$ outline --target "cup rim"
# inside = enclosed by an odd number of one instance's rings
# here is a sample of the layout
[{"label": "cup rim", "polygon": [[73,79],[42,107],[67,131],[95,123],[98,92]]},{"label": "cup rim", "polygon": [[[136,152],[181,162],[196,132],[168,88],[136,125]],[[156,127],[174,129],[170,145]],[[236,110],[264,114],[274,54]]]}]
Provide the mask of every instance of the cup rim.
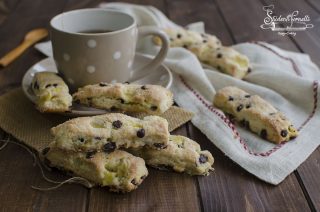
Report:
[{"label": "cup rim", "polygon": [[[64,33],[72,35],[77,35],[94,36],[109,35],[116,34],[121,32],[126,31],[136,26],[136,20],[130,14],[126,13],[116,10],[100,8],[84,8],[86,9],[81,9],[73,10],[66,12],[61,13],[53,17],[50,21],[50,25],[51,29]],[[82,12],[85,11],[103,11],[111,13],[115,13],[127,16],[128,17],[132,20],[132,24],[127,27],[114,31],[109,32],[93,33],[72,32],[65,31],[60,29],[55,26],[54,27],[53,21],[54,21],[62,16],[66,14],[77,13]]]}]

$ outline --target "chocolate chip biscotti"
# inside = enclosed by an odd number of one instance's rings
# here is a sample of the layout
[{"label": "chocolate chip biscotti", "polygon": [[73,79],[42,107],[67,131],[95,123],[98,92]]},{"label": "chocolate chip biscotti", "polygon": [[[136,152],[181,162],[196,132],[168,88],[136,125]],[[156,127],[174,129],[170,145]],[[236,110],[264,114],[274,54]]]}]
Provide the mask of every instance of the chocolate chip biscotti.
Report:
[{"label": "chocolate chip biscotti", "polygon": [[[190,31],[180,28],[174,29],[172,28],[168,29],[164,29],[170,38],[170,47],[183,47],[189,50],[195,54],[201,62],[202,62],[216,68],[219,71],[232,76],[236,78],[241,79],[249,73],[251,69],[250,68],[249,59],[244,55],[240,53],[234,49],[230,47],[226,47],[222,46],[220,41],[216,37],[212,35],[199,33],[192,31]],[[159,45],[161,44],[160,39],[155,36],[154,42]]]},{"label": "chocolate chip biscotti", "polygon": [[118,83],[114,84],[102,83],[93,85],[89,85],[79,89],[75,94],[73,94],[74,101],[82,104],[102,109],[114,110],[118,110],[128,112],[142,112],[150,114],[160,114],[164,112],[172,106],[173,102],[173,94],[167,89],[163,87],[156,85],[143,85],[131,84],[123,83],[125,84]]},{"label": "chocolate chip biscotti", "polygon": [[158,116],[147,116],[142,119],[135,118],[119,113],[111,113],[102,115],[90,117],[82,117],[73,119],[65,122],[51,129],[51,132],[53,136],[57,147],[68,150],[89,152],[94,150],[100,152],[102,151],[107,152],[111,152],[121,147],[125,148],[134,147],[140,147],[147,145],[154,148],[158,148],[159,145],[166,145],[169,137],[168,124],[167,120]]},{"label": "chocolate chip biscotti", "polygon": [[276,109],[268,102],[263,99],[257,95],[252,95],[236,87],[231,86],[220,89],[216,94],[214,101],[214,105],[233,117],[244,126],[259,135],[263,138],[277,144],[287,141],[298,136],[298,131],[294,127],[290,121],[280,112]]},{"label": "chocolate chip biscotti", "polygon": [[[173,47],[182,47],[187,48],[191,45],[198,44],[203,44],[211,46],[213,48],[217,48],[221,46],[221,42],[216,36],[204,33],[200,33],[193,31],[181,28],[166,28],[164,30],[169,37],[170,41],[170,46]],[[161,39],[158,37],[154,37],[154,41],[157,45],[161,45]]]},{"label": "chocolate chip biscotti", "polygon": [[250,67],[249,60],[245,55],[241,54],[234,49],[230,47],[220,47],[216,49],[210,48],[206,46],[202,45],[192,45],[189,50],[197,55],[202,62],[218,69],[219,71],[232,76],[239,79],[243,78],[251,71]]},{"label": "chocolate chip biscotti", "polygon": [[37,98],[36,102],[38,110],[41,112],[63,112],[68,111],[72,103],[72,98],[69,92],[68,86],[65,83],[56,73],[50,72],[40,72],[35,74],[31,85],[33,91]]},{"label": "chocolate chip biscotti", "polygon": [[128,151],[137,156],[141,157],[146,160],[147,165],[160,169],[172,170],[178,172],[184,172],[191,175],[208,175],[209,171],[213,170],[212,166],[214,161],[214,159],[209,151],[200,149],[200,145],[194,141],[186,137],[182,136],[171,135],[168,144],[162,146],[158,149],[151,149],[147,147],[141,148],[130,148]]},{"label": "chocolate chip biscotti", "polygon": [[97,185],[105,187],[109,187],[111,191],[120,192],[129,192],[137,188],[148,175],[148,171],[144,160],[138,157],[136,157],[124,151],[118,150],[111,153],[100,153],[92,151],[86,153],[63,150],[52,145],[43,151],[44,157],[48,160],[49,166],[58,168],[86,179]]}]

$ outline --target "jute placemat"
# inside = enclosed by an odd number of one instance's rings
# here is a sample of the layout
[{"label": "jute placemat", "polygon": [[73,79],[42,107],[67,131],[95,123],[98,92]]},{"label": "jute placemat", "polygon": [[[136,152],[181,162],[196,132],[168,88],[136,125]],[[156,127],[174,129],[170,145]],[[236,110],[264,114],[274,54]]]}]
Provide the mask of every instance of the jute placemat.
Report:
[{"label": "jute placemat", "polygon": [[[35,150],[40,151],[49,144],[52,139],[50,132],[50,128],[64,122],[70,118],[55,114],[42,114],[36,110],[34,105],[25,96],[21,88],[17,88],[8,92],[0,97],[0,127],[5,131],[13,136],[17,139]],[[178,107],[174,106],[160,116],[168,120],[170,132],[187,122],[193,117],[193,113]],[[143,114],[139,114],[139,118],[146,116]]]}]

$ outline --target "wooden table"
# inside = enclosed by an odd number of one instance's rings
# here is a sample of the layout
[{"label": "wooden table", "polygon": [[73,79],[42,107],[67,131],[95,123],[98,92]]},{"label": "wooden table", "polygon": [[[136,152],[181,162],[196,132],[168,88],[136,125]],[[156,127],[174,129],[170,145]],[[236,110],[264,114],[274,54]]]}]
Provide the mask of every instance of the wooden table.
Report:
[{"label": "wooden table", "polygon": [[[173,133],[185,135],[198,141],[202,147],[211,151],[215,158],[215,171],[208,177],[192,177],[180,174],[162,172],[150,169],[150,175],[136,191],[128,194],[114,194],[100,188],[87,189],[78,185],[66,185],[56,191],[42,192],[31,190],[30,185],[36,185],[44,187],[49,186],[42,178],[39,169],[32,166],[32,159],[27,152],[14,144],[10,144],[0,152],[0,211],[135,211],[310,211],[320,210],[320,152],[319,148],[296,170],[290,175],[279,186],[273,186],[259,180],[241,168],[227,157],[218,149],[196,128],[191,123],[187,123]],[[316,0],[283,0],[279,1],[267,0],[156,0],[133,0],[129,2],[152,5],[160,9],[171,19],[177,23],[183,25],[197,21],[204,21],[208,32],[214,34],[220,38],[225,45],[254,40],[262,40],[292,51],[308,53],[319,66],[320,44],[320,29],[319,24],[320,2]],[[100,0],[0,0],[0,57],[20,43],[26,33],[30,30],[37,27],[48,27],[49,20],[55,15],[61,12],[79,8],[96,6]],[[263,5],[273,4],[275,5],[275,13],[280,14],[287,14],[294,10],[299,10],[301,15],[309,15],[315,27],[306,31],[300,32],[294,37],[280,36],[269,30],[262,30],[260,26],[267,14],[261,9]],[[22,76],[29,67],[45,57],[32,47],[12,64],[6,68],[0,70],[0,91],[3,93],[13,87],[19,86]],[[63,175],[56,173],[47,173],[51,178],[66,179]],[[1,137],[9,136],[2,132]]]}]

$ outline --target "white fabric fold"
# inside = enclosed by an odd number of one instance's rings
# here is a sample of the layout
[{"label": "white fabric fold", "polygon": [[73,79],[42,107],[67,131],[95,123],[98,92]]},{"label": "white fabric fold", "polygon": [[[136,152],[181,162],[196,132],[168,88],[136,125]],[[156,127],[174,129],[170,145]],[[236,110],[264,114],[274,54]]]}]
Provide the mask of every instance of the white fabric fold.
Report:
[{"label": "white fabric fold", "polygon": [[[249,172],[261,179],[272,184],[278,184],[301,164],[320,145],[320,123],[319,100],[320,87],[317,82],[320,78],[320,70],[310,59],[308,55],[286,51],[272,45],[262,42],[244,43],[233,46],[238,51],[248,56],[252,65],[252,72],[243,80],[239,80],[219,72],[215,69],[207,66],[203,67],[196,57],[190,52],[182,48],[170,48],[165,64],[174,72],[174,81],[171,89],[178,105],[194,112],[195,116],[192,120],[193,124],[203,132],[213,144],[223,151],[226,155]],[[238,126],[234,126],[223,114],[220,110],[212,106],[212,103],[216,90],[228,85],[234,85],[251,93],[259,95],[271,103],[288,117],[300,131],[300,135],[295,139],[282,145],[276,145],[265,141],[254,134]],[[118,10],[128,13],[134,16],[139,26],[151,25],[163,28],[168,27],[180,27],[171,21],[156,8],[149,6],[141,6],[123,3],[104,3],[99,7]],[[139,41],[137,50],[142,53],[155,56],[160,47],[155,47],[150,38]],[[36,44],[36,48],[48,56],[52,56],[51,49],[51,43]],[[202,32],[205,28],[202,22],[189,25],[190,29]]]}]

